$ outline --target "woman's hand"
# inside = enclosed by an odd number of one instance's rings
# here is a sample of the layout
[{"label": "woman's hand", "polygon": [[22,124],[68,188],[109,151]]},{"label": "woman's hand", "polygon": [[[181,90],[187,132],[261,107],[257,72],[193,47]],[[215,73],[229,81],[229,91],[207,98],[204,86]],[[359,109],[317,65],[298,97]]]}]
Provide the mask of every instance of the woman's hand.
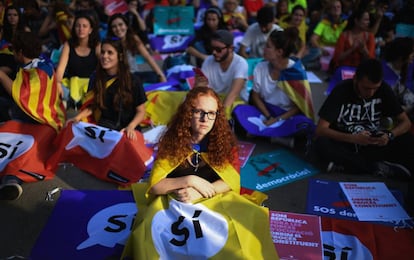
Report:
[{"label": "woman's hand", "polygon": [[266,119],[262,122],[267,126],[269,126],[273,124],[279,120],[279,119],[275,117],[271,117],[268,119]]},{"label": "woman's hand", "polygon": [[135,128],[133,128],[129,126],[128,126],[124,128],[119,131],[126,134],[124,135],[126,135],[128,139],[135,140],[137,139],[136,135]]},{"label": "woman's hand", "polygon": [[65,123],[65,127],[67,127],[68,126],[70,122],[77,123],[80,121],[81,120],[79,120],[75,117],[67,119]]},{"label": "woman's hand", "polygon": [[160,74],[159,77],[159,81],[162,82],[167,82],[166,76],[164,74]]},{"label": "woman's hand", "polygon": [[191,187],[186,187],[188,188],[184,188],[176,190],[172,193],[175,195],[176,199],[182,202],[189,203],[190,203],[196,200],[203,198],[203,197],[198,191]]},{"label": "woman's hand", "polygon": [[189,175],[187,180],[188,182],[188,187],[192,187],[193,188],[197,191],[205,198],[210,198],[217,194],[216,193],[216,192],[213,184],[202,178],[195,175]]}]

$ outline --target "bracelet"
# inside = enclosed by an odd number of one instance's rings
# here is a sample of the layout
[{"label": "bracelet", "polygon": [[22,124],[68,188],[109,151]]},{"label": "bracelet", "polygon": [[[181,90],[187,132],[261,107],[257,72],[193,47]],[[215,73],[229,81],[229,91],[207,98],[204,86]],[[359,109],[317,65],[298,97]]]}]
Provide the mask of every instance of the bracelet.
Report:
[{"label": "bracelet", "polygon": [[265,117],[267,121],[268,120],[269,120],[273,117],[270,115]]}]

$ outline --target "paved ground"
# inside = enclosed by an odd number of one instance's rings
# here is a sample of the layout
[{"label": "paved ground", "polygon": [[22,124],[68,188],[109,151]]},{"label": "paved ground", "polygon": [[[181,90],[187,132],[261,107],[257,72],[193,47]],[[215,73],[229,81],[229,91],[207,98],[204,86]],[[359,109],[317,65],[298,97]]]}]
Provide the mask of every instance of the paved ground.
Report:
[{"label": "paved ground", "polygon": [[[117,189],[117,186],[109,183],[103,182],[75,168],[76,167],[60,167],[55,178],[49,181],[29,184],[23,186],[24,191],[22,196],[17,202],[0,202],[0,260],[5,259],[20,259],[28,257],[33,246],[39,234],[46,223],[58,197],[58,193],[54,201],[45,201],[46,192],[58,187],[65,189],[76,189],[83,190],[90,189],[94,190],[113,189]],[[308,179],[303,179],[267,192],[270,198],[265,204],[272,210],[286,211],[300,213],[305,213]],[[404,182],[380,179],[370,176],[347,175],[334,173],[330,174],[326,174],[323,168],[320,173],[315,178],[340,181],[385,181],[388,187],[392,189],[398,189],[402,191],[404,195],[413,190],[413,186]],[[256,143],[256,147],[254,151],[253,155],[268,152],[276,149],[280,146],[270,143],[268,139],[260,138],[250,138],[245,140]],[[325,97],[324,93],[327,84],[325,82],[321,84],[312,84],[312,89],[315,105],[315,110],[318,110]],[[304,157],[303,146],[299,145],[293,151],[300,156]],[[414,208],[414,199],[408,199],[405,204]],[[325,79],[326,75],[317,73],[321,79]],[[62,241],[64,244],[64,238],[62,235]]]}]

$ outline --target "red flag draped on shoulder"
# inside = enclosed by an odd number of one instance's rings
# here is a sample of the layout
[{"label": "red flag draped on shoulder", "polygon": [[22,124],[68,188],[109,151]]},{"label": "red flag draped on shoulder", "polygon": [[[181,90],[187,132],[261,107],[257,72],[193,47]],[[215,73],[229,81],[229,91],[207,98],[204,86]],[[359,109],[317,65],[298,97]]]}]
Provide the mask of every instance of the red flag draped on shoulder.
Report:
[{"label": "red flag draped on shoulder", "polygon": [[52,127],[58,132],[64,125],[66,118],[65,109],[59,93],[56,80],[52,66],[43,60],[38,59],[34,59],[31,63],[20,69],[17,74],[12,86],[12,96],[17,105],[28,115],[38,122]]},{"label": "red flag draped on shoulder", "polygon": [[292,100],[305,116],[311,119],[314,119],[314,113],[313,104],[310,86],[307,78],[306,73],[303,69],[303,64],[297,61],[292,67],[291,67],[282,71],[280,77],[278,85],[289,97]]}]

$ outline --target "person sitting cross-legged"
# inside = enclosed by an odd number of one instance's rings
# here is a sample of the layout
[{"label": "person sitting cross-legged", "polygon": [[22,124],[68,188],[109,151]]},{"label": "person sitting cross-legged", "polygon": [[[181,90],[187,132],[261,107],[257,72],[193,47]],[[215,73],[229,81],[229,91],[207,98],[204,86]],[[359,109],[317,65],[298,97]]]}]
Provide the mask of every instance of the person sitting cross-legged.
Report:
[{"label": "person sitting cross-legged", "polygon": [[250,94],[249,100],[251,105],[238,105],[234,110],[234,114],[237,120],[249,135],[271,137],[273,141],[285,144],[293,148],[294,143],[294,135],[304,132],[311,134],[315,127],[313,119],[313,105],[310,86],[306,76],[306,73],[300,60],[292,56],[295,51],[296,43],[298,39],[298,29],[294,27],[290,27],[283,31],[273,31],[270,35],[265,46],[264,55],[265,61],[261,62],[256,66],[254,71],[253,88]]},{"label": "person sitting cross-legged", "polygon": [[[380,176],[403,179],[412,179],[414,168],[414,154],[409,152],[414,146],[414,137],[410,132],[411,122],[398,101],[391,88],[383,80],[383,70],[381,62],[375,59],[369,59],[361,62],[357,68],[353,79],[346,80],[338,84],[324,102],[319,112],[320,119],[317,124],[314,146],[316,154],[323,162],[328,163],[328,171],[334,166],[341,165],[346,172],[358,174],[374,174]],[[390,128],[383,127],[385,118],[392,118],[394,122]]]}]

